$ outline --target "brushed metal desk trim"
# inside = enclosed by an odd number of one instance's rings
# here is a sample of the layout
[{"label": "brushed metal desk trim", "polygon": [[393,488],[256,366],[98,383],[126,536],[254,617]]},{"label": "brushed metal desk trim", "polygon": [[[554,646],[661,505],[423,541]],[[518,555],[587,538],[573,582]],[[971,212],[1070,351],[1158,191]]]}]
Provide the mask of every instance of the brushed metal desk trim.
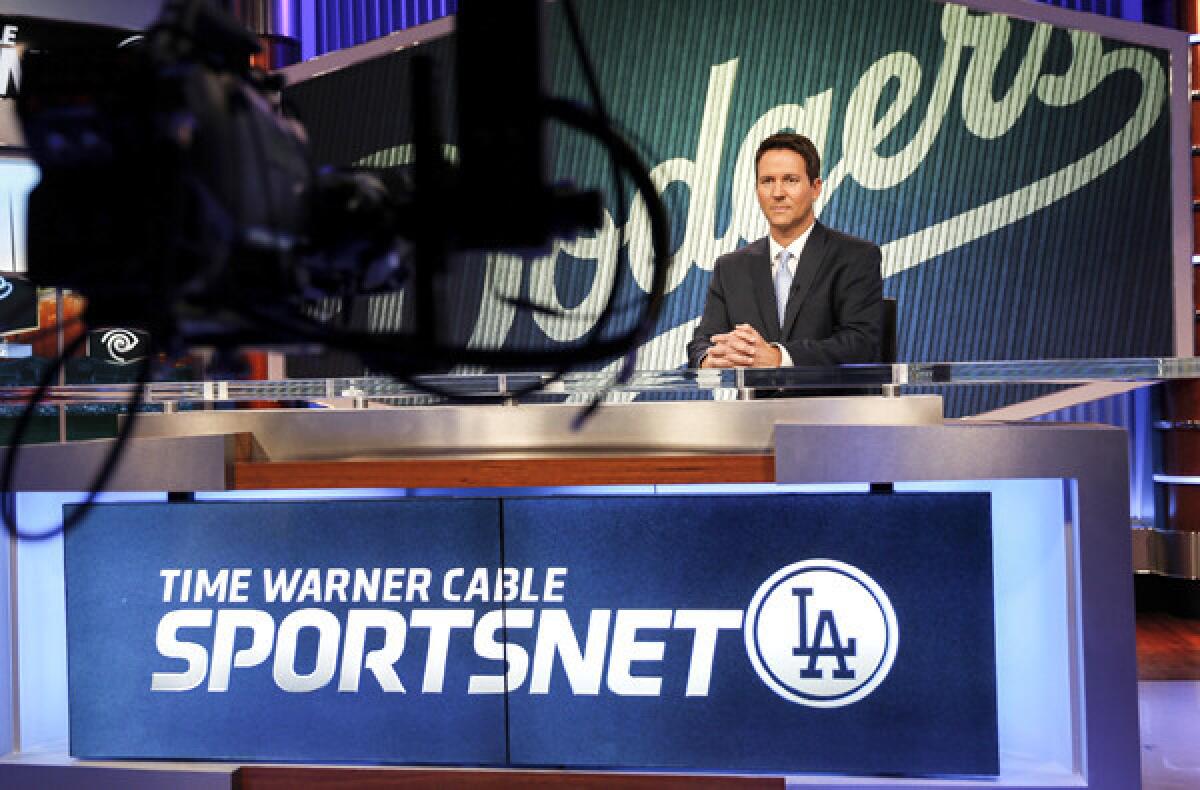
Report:
[{"label": "brushed metal desk trim", "polygon": [[290,409],[191,412],[140,417],[133,433],[138,438],[251,433],[265,460],[276,461],[455,456],[500,453],[570,452],[575,453],[771,453],[776,423],[879,425],[883,424],[938,425],[943,421],[942,398],[935,395],[896,397],[869,396],[728,401],[663,401],[607,404],[577,429],[574,424],[581,406],[569,404],[472,405],[353,410]]}]

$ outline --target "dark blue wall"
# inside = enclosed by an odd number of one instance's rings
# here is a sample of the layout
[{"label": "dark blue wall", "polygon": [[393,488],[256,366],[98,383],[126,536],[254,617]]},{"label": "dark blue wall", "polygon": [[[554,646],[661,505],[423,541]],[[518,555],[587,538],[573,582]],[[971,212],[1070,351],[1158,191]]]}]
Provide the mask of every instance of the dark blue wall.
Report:
[{"label": "dark blue wall", "polygon": [[458,0],[315,0],[315,10],[312,28],[302,30],[302,49],[307,56],[318,55],[359,44],[385,35],[446,16],[457,12]]}]

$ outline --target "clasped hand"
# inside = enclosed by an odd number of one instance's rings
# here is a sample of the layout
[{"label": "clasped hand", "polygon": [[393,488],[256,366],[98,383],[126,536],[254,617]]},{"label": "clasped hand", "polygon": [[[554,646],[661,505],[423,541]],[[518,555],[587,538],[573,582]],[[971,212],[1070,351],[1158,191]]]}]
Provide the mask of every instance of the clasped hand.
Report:
[{"label": "clasped hand", "polygon": [[782,359],[779,349],[765,341],[759,333],[750,324],[739,324],[731,332],[713,335],[710,339],[713,344],[701,364],[705,368],[762,367],[779,367]]}]

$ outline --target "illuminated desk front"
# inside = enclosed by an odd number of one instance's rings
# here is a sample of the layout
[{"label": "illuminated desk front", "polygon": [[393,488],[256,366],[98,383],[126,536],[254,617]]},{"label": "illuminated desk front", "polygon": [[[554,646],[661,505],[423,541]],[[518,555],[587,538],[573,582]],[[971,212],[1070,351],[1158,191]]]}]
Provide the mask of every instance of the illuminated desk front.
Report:
[{"label": "illuminated desk front", "polygon": [[[652,482],[666,467],[646,458],[751,458],[761,476],[767,458],[780,485],[755,486],[753,492],[867,491],[867,483],[896,482],[896,491],[980,490],[992,493],[999,771],[997,779],[920,779],[788,777],[796,785],[1049,788],[1053,787],[1132,788],[1138,781],[1132,600],[1124,433],[1115,429],[1058,425],[942,425],[936,399],[867,397],[828,407],[859,410],[872,401],[894,411],[849,425],[830,425],[829,415],[803,414],[826,400],[623,404],[599,412],[600,427],[572,445],[568,430],[574,407],[554,405],[451,407],[440,424],[432,413],[406,424],[395,409],[204,412],[164,416],[162,436],[155,437],[146,420],[119,475],[117,487],[126,491],[227,491],[255,464],[384,464],[383,490],[345,492],[354,498],[423,494],[401,482],[415,467],[394,476],[386,464],[419,464],[437,455],[421,442],[455,444],[454,456],[437,462],[534,463],[542,476],[519,478],[523,487],[551,479],[556,458],[565,474],[580,459],[609,459],[615,471],[593,477],[591,484],[624,485],[619,489],[588,489],[588,493],[677,494],[691,487]],[[62,617],[61,543],[49,541],[16,546],[16,599],[8,607],[21,626],[11,650],[18,671],[13,690],[18,753],[0,766],[0,773],[29,769],[28,754],[41,748],[60,755],[66,751],[65,628]],[[105,443],[29,448],[18,477],[25,491],[61,491],[80,486]],[[29,525],[53,520],[63,496],[21,494],[19,506]],[[472,430],[474,407],[502,414],[496,433]],[[505,479],[482,472],[459,485],[505,487]],[[660,443],[666,410],[681,416],[670,443]],[[644,481],[630,475],[622,457],[649,464]],[[435,473],[424,481],[436,489],[455,486]],[[228,775],[209,773],[201,779],[228,787]],[[303,424],[324,425],[314,434],[295,430]],[[289,492],[285,496],[307,498],[313,493]],[[338,451],[339,440],[354,452]]]}]

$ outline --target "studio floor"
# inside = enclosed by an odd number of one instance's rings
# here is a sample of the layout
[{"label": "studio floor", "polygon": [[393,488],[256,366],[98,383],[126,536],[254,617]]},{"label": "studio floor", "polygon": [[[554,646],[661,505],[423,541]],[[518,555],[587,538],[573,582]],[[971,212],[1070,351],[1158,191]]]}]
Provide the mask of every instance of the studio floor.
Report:
[{"label": "studio floor", "polygon": [[1141,731],[1143,790],[1200,790],[1200,619],[1187,619],[1159,613],[1140,613],[1138,617],[1139,709]]}]

